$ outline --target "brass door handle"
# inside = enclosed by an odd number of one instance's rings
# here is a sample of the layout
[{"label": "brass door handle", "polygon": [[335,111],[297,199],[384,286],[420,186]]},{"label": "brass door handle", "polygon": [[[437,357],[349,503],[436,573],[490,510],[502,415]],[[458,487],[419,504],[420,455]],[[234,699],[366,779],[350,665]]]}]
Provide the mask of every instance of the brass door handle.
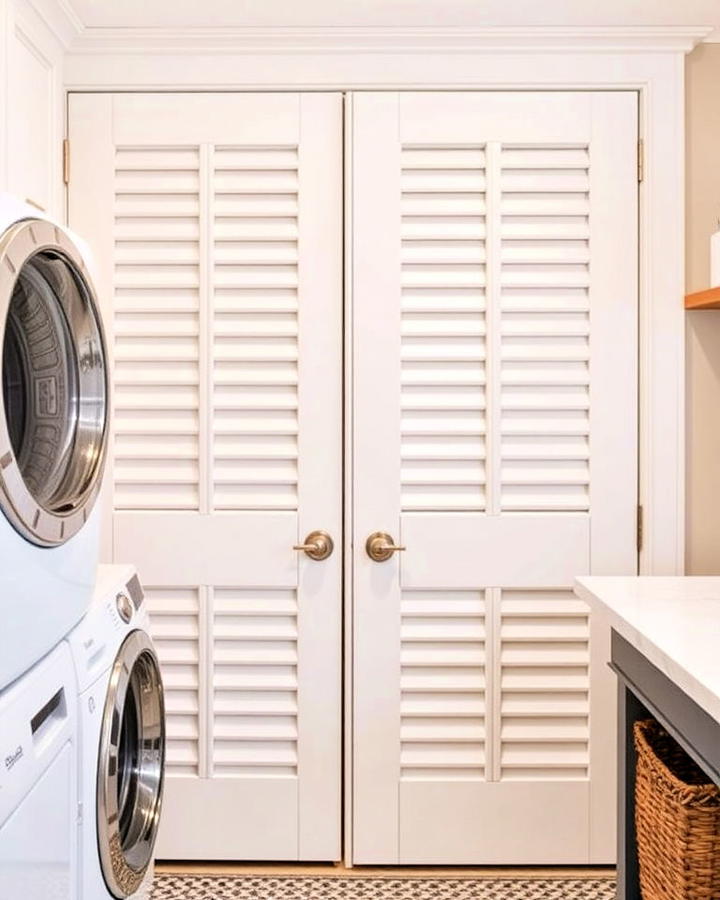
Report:
[{"label": "brass door handle", "polygon": [[309,533],[303,544],[294,545],[293,550],[302,551],[310,558],[316,561],[321,561],[326,559],[332,554],[334,547],[334,543],[331,537],[327,532],[320,530],[316,530]]},{"label": "brass door handle", "polygon": [[395,552],[407,550],[405,546],[395,545],[393,538],[388,533],[380,532],[375,532],[368,537],[365,545],[368,556],[376,562],[381,562],[386,561],[392,557]]}]

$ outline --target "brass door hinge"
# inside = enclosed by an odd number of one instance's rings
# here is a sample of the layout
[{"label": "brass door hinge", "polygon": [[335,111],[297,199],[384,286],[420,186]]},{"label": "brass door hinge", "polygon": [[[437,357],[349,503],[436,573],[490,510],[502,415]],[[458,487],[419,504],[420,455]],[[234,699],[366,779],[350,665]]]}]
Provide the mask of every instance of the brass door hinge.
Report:
[{"label": "brass door hinge", "polygon": [[63,182],[66,186],[69,184],[70,166],[70,150],[69,141],[66,137],[63,141],[62,154],[63,178]]},{"label": "brass door hinge", "polygon": [[640,138],[637,144],[637,174],[638,182],[642,183],[644,179],[644,140]]},{"label": "brass door hinge", "polygon": [[643,505],[637,505],[636,524],[636,539],[637,551],[640,552],[643,546]]}]

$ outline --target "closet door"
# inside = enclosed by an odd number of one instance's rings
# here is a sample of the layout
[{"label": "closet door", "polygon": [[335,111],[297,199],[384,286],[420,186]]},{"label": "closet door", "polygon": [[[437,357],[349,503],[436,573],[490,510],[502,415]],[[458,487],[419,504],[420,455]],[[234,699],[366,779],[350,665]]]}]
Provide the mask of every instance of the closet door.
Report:
[{"label": "closet door", "polygon": [[[572,593],[575,574],[634,574],[637,452],[637,100],[633,93],[494,93],[360,93],[353,97],[352,175],[354,438],[354,858],[357,863],[533,864],[607,862],[613,861],[614,753],[612,683],[605,666],[607,630]],[[364,544],[373,532],[386,532],[403,548],[384,561],[371,560]]]},{"label": "closet door", "polygon": [[157,854],[162,858],[333,860],[340,855],[340,720],[341,550],[319,562],[294,549],[314,529],[326,530],[339,545],[341,538],[342,97],[338,94],[176,94],[71,95],[69,113],[71,164],[68,219],[95,250],[108,330],[114,333],[114,440],[107,478],[111,559],[136,563],[146,591],[165,683],[169,734],[165,802]]}]

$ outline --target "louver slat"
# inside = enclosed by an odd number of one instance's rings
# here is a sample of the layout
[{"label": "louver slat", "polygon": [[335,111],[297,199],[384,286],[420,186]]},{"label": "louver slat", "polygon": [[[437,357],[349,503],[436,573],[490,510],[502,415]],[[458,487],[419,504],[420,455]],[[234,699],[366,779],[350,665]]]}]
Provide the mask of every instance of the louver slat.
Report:
[{"label": "louver slat", "polygon": [[215,509],[297,509],[298,357],[298,245],[298,160],[296,148],[267,148],[218,147],[214,149],[213,184],[214,195],[213,302],[213,505]]},{"label": "louver slat", "polygon": [[198,450],[199,410],[199,151],[192,147],[117,147],[115,161],[115,285],[114,298],[115,366],[114,381],[115,435],[114,460],[115,508],[120,509],[198,509],[199,471]]},{"label": "louver slat", "polygon": [[404,510],[483,510],[485,503],[485,157],[481,148],[439,148],[405,147],[402,153],[402,386],[401,399],[402,505]]}]

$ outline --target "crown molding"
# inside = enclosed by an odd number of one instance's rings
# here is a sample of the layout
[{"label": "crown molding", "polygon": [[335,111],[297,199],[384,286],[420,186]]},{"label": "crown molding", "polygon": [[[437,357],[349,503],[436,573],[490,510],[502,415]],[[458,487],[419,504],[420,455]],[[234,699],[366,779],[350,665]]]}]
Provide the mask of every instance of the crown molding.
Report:
[{"label": "crown molding", "polygon": [[83,24],[71,4],[68,0],[26,0],[27,5],[35,12],[62,46],[67,50],[80,36],[84,30]]},{"label": "crown molding", "polygon": [[[81,27],[75,33],[69,48],[73,54],[203,54],[267,55],[272,54],[395,54],[527,52],[575,53],[580,52],[610,53],[687,52],[713,32],[713,27],[693,26],[604,27],[442,28],[438,27],[390,28],[335,27],[319,28],[246,27],[218,28]],[[53,0],[32,0],[45,5]],[[58,0],[58,5],[66,6],[65,0]]]}]

